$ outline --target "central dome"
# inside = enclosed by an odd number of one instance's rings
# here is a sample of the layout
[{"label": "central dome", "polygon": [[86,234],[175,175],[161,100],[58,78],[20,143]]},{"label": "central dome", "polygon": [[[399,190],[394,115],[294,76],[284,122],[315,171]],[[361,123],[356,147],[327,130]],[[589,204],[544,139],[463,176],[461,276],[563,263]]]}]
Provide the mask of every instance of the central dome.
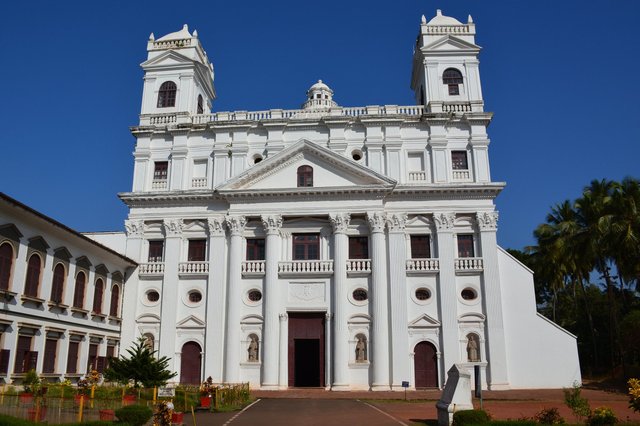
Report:
[{"label": "central dome", "polygon": [[338,105],[333,100],[333,92],[322,80],[318,80],[318,82],[312,85],[307,92],[307,100],[302,107],[304,109],[327,109]]}]

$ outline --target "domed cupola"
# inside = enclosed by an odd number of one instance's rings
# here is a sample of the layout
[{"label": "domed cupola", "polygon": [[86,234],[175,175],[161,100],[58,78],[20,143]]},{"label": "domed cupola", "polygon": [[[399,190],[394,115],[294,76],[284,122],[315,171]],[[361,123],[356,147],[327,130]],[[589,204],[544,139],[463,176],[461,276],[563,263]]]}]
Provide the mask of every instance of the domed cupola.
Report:
[{"label": "domed cupola", "polygon": [[337,106],[337,103],[333,101],[333,91],[319,79],[318,82],[311,86],[307,93],[307,100],[302,107],[304,109],[326,109]]}]

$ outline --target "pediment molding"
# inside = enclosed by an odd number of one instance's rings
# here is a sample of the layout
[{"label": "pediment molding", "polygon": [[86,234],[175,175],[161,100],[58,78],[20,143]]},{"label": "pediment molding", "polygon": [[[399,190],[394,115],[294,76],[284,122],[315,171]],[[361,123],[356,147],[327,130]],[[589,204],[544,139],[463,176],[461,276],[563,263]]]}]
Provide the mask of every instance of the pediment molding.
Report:
[{"label": "pediment molding", "polygon": [[176,323],[176,328],[183,328],[181,329],[190,328],[204,328],[205,326],[205,322],[198,318],[192,315],[191,315],[187,317]]},{"label": "pediment molding", "polygon": [[151,323],[155,324],[156,323],[160,323],[160,317],[159,315],[148,313],[147,313],[139,315],[136,319],[136,323],[147,323],[147,324]]},{"label": "pediment molding", "polygon": [[426,314],[422,314],[408,324],[409,329],[420,329],[435,328],[439,328],[441,325],[440,321],[437,320],[430,316]]},{"label": "pediment molding", "polygon": [[481,47],[475,44],[466,41],[451,35],[446,35],[432,43],[421,48],[422,52],[426,54],[430,51],[445,51],[450,50],[479,52],[481,49]]}]

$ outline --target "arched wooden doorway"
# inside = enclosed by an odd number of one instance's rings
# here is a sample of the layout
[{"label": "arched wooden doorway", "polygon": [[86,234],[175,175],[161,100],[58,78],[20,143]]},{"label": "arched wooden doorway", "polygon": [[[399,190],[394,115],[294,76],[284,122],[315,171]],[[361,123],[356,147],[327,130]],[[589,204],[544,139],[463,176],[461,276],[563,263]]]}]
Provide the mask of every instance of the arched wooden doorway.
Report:
[{"label": "arched wooden doorway", "polygon": [[415,346],[414,353],[415,388],[438,388],[438,383],[437,368],[438,364],[437,360],[436,349],[434,345],[428,342],[420,342]]},{"label": "arched wooden doorway", "polygon": [[198,343],[191,341],[184,344],[182,348],[181,356],[180,384],[201,384],[201,348]]}]

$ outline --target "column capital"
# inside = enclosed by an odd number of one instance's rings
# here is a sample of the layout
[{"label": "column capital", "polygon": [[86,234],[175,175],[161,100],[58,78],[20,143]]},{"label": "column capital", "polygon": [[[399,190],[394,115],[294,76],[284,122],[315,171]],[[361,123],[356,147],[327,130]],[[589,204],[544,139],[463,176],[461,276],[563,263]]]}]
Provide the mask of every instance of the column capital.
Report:
[{"label": "column capital", "polygon": [[497,225],[499,214],[495,211],[491,212],[477,212],[476,217],[477,222],[479,227],[481,231],[497,231]]},{"label": "column capital", "polygon": [[142,237],[144,233],[144,220],[125,220],[125,226],[127,237]]},{"label": "column capital", "polygon": [[390,233],[400,233],[404,232],[407,218],[407,213],[388,213],[386,217],[386,222]]},{"label": "column capital", "polygon": [[287,313],[283,313],[279,315],[279,318],[281,322],[285,322],[288,321],[288,315]]},{"label": "column capital", "polygon": [[329,312],[325,313],[325,320],[327,323],[331,322],[333,315],[332,313],[327,313]]},{"label": "column capital", "polygon": [[346,233],[350,222],[350,213],[335,213],[329,215],[330,222],[333,228],[333,234],[342,234]]},{"label": "column capital", "polygon": [[244,230],[244,228],[247,222],[246,217],[242,216],[237,216],[227,215],[225,221],[230,231],[232,236],[241,236]]},{"label": "column capital", "polygon": [[224,228],[225,218],[222,216],[213,216],[207,218],[207,223],[210,236],[224,236],[225,233]]},{"label": "column capital", "polygon": [[163,222],[164,229],[167,236],[181,236],[184,224],[183,219],[165,219]]},{"label": "column capital", "polygon": [[385,216],[383,212],[367,212],[367,219],[371,233],[383,233],[386,220]]},{"label": "column capital", "polygon": [[276,214],[278,215],[262,215],[261,218],[262,223],[267,235],[279,235],[279,233],[283,223],[282,215]]},{"label": "column capital", "polygon": [[453,227],[455,219],[455,213],[445,212],[441,213],[437,213],[433,215],[434,222],[438,231],[444,231],[451,230]]}]

